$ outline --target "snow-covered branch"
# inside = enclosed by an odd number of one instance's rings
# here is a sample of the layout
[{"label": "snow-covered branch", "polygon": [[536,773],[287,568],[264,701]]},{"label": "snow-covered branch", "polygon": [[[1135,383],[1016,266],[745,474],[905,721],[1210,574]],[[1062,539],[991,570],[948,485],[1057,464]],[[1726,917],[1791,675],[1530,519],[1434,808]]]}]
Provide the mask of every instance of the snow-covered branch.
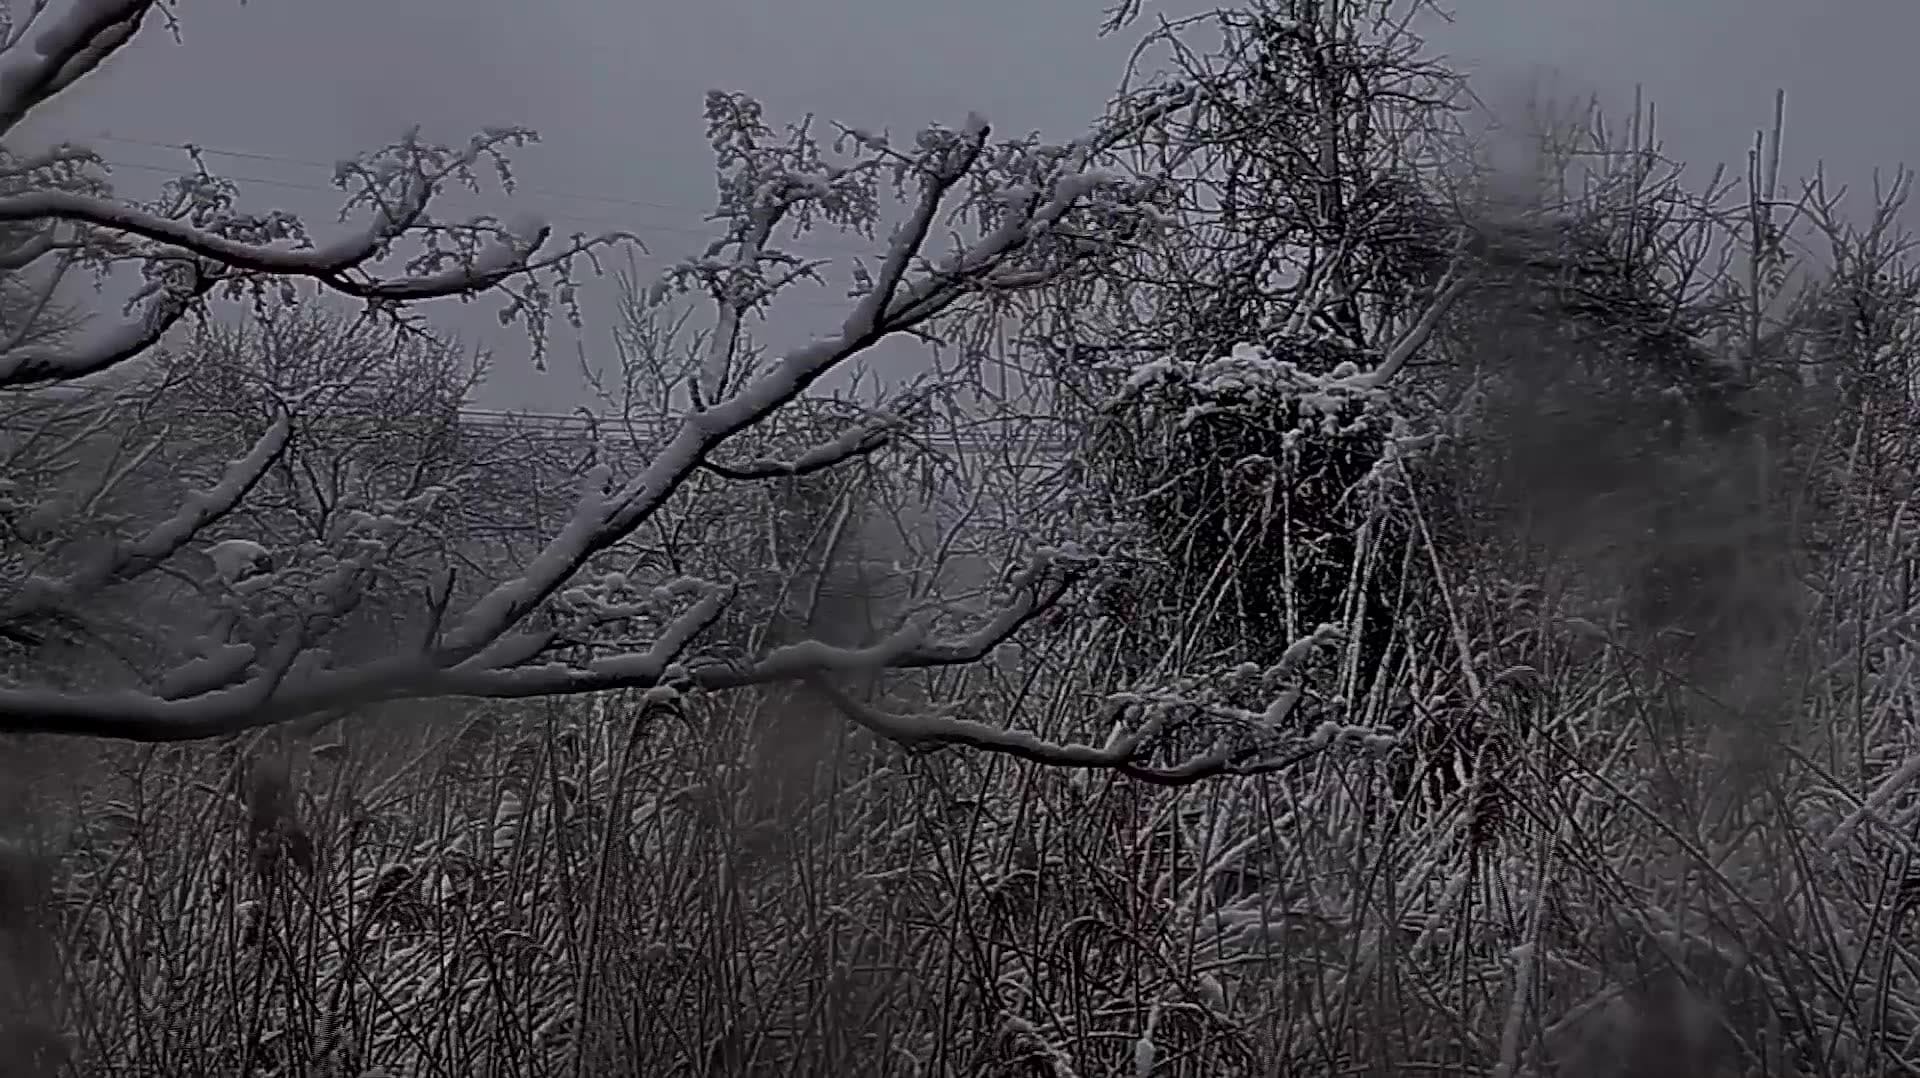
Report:
[{"label": "snow-covered branch", "polygon": [[851,427],[838,437],[809,449],[789,459],[762,457],[739,463],[706,462],[704,466],[710,471],[725,478],[742,481],[776,478],[797,478],[824,471],[851,460],[874,453],[890,444],[890,434],[898,424],[883,419]]},{"label": "snow-covered branch", "polygon": [[[646,651],[595,660],[582,667],[559,662],[505,666],[515,658],[532,658],[544,641],[534,635],[521,642],[534,646],[516,653],[510,646],[449,667],[425,651],[333,670],[315,662],[284,661],[286,653],[308,654],[284,640],[268,651],[284,660],[264,667],[255,659],[264,649],[220,644],[165,678],[170,692],[115,691],[89,694],[37,689],[0,689],[0,732],[27,732],[159,742],[194,740],[292,721],[382,701],[447,697],[522,698],[624,689],[695,689],[713,692],[828,675],[959,665],[978,661],[1059,600],[1082,566],[1069,555],[1038,559],[1016,582],[1014,599],[976,631],[957,641],[929,640],[918,622],[870,648],[845,648],[810,642],[777,648],[760,661],[746,664],[682,656],[693,640],[718,614],[728,597],[724,590],[708,590],[667,628]],[[187,688],[216,686],[196,694]]]},{"label": "snow-covered branch", "polygon": [[418,224],[432,196],[434,186],[423,177],[414,177],[398,205],[379,208],[365,227],[318,246],[273,246],[243,242],[121,203],[64,192],[45,191],[0,198],[0,223],[72,222],[142,238],[198,257],[231,270],[282,277],[308,278],[342,294],[362,299],[421,300],[480,292],[515,274],[526,272],[535,253],[545,244],[551,228],[542,222],[529,222],[512,232],[504,231],[465,264],[435,273],[387,280],[359,280],[348,275],[383,254],[397,238]]},{"label": "snow-covered branch", "polygon": [[56,579],[40,576],[31,577],[13,597],[0,604],[0,621],[16,621],[37,615],[61,603],[82,599],[99,588],[146,574],[185,549],[192,540],[235,509],[286,449],[292,433],[291,417],[283,412],[245,456],[232,462],[218,482],[207,488],[189,493],[178,511],[130,542],[111,545],[69,575]]},{"label": "snow-covered branch", "polygon": [[1220,776],[1248,776],[1289,771],[1324,753],[1332,745],[1332,738],[1301,737],[1285,747],[1221,749],[1187,758],[1169,766],[1145,761],[1146,740],[1140,733],[1121,733],[1102,746],[1052,741],[1028,732],[952,715],[901,715],[862,702],[835,688],[823,676],[808,677],[807,684],[855,722],[882,737],[915,748],[955,746],[1008,755],[1048,766],[1113,771],[1136,780],[1159,786],[1182,787]]},{"label": "snow-covered branch", "polygon": [[1375,388],[1385,387],[1415,355],[1428,343],[1441,320],[1473,282],[1471,276],[1457,267],[1442,283],[1417,321],[1396,339],[1381,362],[1368,375],[1369,384]]},{"label": "snow-covered branch", "polygon": [[4,137],[31,112],[97,68],[106,58],[132,40],[157,0],[52,0],[50,7],[37,7],[29,33],[19,34],[0,54],[0,137]]},{"label": "snow-covered branch", "polygon": [[[341,220],[358,213],[361,223],[331,238],[313,239],[297,216],[282,211],[242,212],[235,184],[208,172],[200,160],[148,204],[116,196],[98,155],[72,143],[20,159],[8,153],[0,197],[0,225],[8,234],[0,271],[22,274],[54,251],[66,256],[55,276],[73,264],[107,275],[135,265],[146,277],[137,312],[89,341],[21,344],[0,353],[0,387],[72,381],[143,357],[217,288],[236,299],[283,292],[295,280],[386,309],[427,300],[497,291],[510,299],[502,320],[525,317],[537,353],[543,344],[548,304],[575,302],[570,275],[575,259],[628,236],[575,237],[570,244],[550,246],[551,228],[539,220],[504,222],[485,215],[462,222],[435,219],[431,205],[450,184],[478,188],[477,169],[490,163],[508,191],[513,183],[505,152],[535,137],[520,128],[489,128],[462,145],[439,146],[412,132],[378,152],[339,164],[333,180],[347,201]],[[129,42],[160,5],[154,0],[51,0],[35,5],[0,46],[0,137]]]},{"label": "snow-covered branch", "polygon": [[380,212],[369,226],[325,245],[306,249],[278,248],[242,242],[125,204],[58,191],[42,191],[0,198],[0,223],[34,223],[57,220],[83,224],[148,239],[236,269],[259,273],[332,279],[376,256],[388,242],[418,219],[429,193],[426,185],[416,183],[410,187],[410,196],[400,206]]},{"label": "snow-covered branch", "polygon": [[149,353],[220,281],[193,261],[183,260],[156,264],[150,268],[150,277],[156,278],[137,317],[127,318],[76,344],[58,340],[0,351],[0,387],[20,387],[71,381],[114,368]]},{"label": "snow-covered branch", "polygon": [[[212,561],[216,572],[198,583],[209,610],[193,612],[133,689],[88,694],[21,686],[0,687],[0,729],[155,740],[207,737],[383,701],[440,696],[523,697],[619,689],[720,691],[775,682],[977,662],[1058,603],[1091,563],[1072,551],[1041,550],[976,627],[957,637],[937,637],[922,616],[866,648],[802,639],[746,655],[705,639],[740,591],[736,584],[685,579],[649,590],[593,571],[630,551],[636,534],[708,475],[738,480],[808,477],[883,448],[905,424],[889,413],[830,428],[794,456],[763,450],[729,462],[721,451],[770,426],[824,379],[899,334],[918,334],[974,297],[1046,286],[1113,257],[1117,244],[1148,232],[1155,190],[1105,170],[1106,153],[1153,116],[1143,107],[1064,146],[1028,138],[995,143],[984,119],[921,131],[910,147],[850,131],[830,155],[802,123],[777,136],[748,98],[720,93],[708,100],[726,236],[668,273],[659,292],[703,290],[720,309],[719,329],[686,383],[693,401],[630,474],[604,462],[581,473],[574,504],[531,555],[488,563],[459,596],[444,582],[465,556],[453,534],[427,536],[431,565],[401,549],[429,529],[440,488],[419,480],[345,504],[328,469],[393,465],[354,449],[331,462],[311,429],[333,395],[378,361],[315,375],[297,392],[222,479],[128,543],[99,553],[69,577],[32,577],[11,601],[16,615],[168,565]],[[0,354],[0,387],[71,381],[153,352],[215,288],[254,298],[262,319],[291,280],[308,282],[386,310],[441,296],[466,295],[564,265],[596,240],[545,253],[548,228],[481,217],[456,227],[432,219],[431,198],[521,133],[500,129],[453,150],[408,138],[371,158],[343,165],[337,179],[364,223],[337,238],[315,242],[291,214],[240,214],[230,185],[204,174],[182,178],[153,206],[119,202],[105,187],[37,188],[0,196],[0,224],[47,237],[70,231],[103,269],[135,262],[147,276],[137,314],[92,340],[48,340]],[[746,320],[780,292],[812,278],[818,262],[782,248],[784,231],[823,221],[871,238],[880,215],[879,185],[888,174],[908,205],[838,332],[768,360],[743,343]],[[214,379],[205,396],[217,411],[258,431],[256,389],[279,393],[283,371]],[[377,647],[363,647],[344,626],[365,605],[417,601],[421,616]],[[75,0],[55,47],[120,24],[75,15],[112,9],[134,18],[149,5]],[[316,346],[289,322],[263,353],[275,364]],[[371,272],[406,240],[425,248],[386,280]],[[942,219],[958,224],[947,251],[930,251]],[[299,527],[269,536],[259,526],[293,517]],[[917,596],[922,609],[951,609],[936,596]],[[1156,107],[1177,108],[1185,98],[1170,89]]]},{"label": "snow-covered branch", "polygon": [[[921,251],[929,232],[916,222],[930,221],[963,179],[979,176],[988,124],[973,115],[960,132],[931,128],[918,140],[922,151],[900,164],[902,175],[918,177],[920,195],[907,227],[895,231],[881,262],[885,268],[875,291],[889,291],[898,276],[898,295],[883,307],[869,297],[843,325],[840,333],[791,350],[723,399],[706,400],[684,415],[677,431],[637,476],[608,493],[590,483],[571,522],[547,546],[522,575],[502,583],[470,607],[440,645],[447,662],[464,662],[503,634],[566,584],[591,558],[617,544],[654,515],[725,442],[766,421],[826,376],[893,334],[911,332],[996,280],[1019,274],[1023,287],[1037,287],[1101,256],[1097,251],[1059,246],[1053,229],[1081,209],[1107,217],[1120,216],[1152,193],[1138,186],[1122,184],[1094,167],[1099,150],[1118,135],[1102,131],[1070,147],[1037,147],[1027,142],[1008,144],[993,162],[1003,173],[1037,176],[1041,184],[992,197],[985,234],[912,277],[904,268],[929,261]],[[746,205],[721,207],[749,220],[760,214],[771,189],[755,186]],[[1157,107],[1176,109],[1186,98],[1174,90]],[[683,267],[668,276],[682,288],[694,272]],[[805,198],[780,187],[783,207]],[[1129,124],[1143,123],[1153,110],[1143,109]]]},{"label": "snow-covered branch", "polygon": [[[1247,776],[1288,771],[1343,743],[1378,753],[1391,746],[1392,737],[1383,731],[1325,721],[1309,729],[1300,726],[1294,716],[1306,694],[1300,686],[1298,668],[1306,656],[1339,638],[1329,625],[1296,641],[1265,677],[1280,689],[1262,711],[1253,712],[1207,703],[1203,693],[1118,694],[1108,702],[1115,707],[1112,732],[1103,745],[1055,741],[1028,732],[962,716],[953,708],[912,715],[892,712],[857,699],[837,689],[823,671],[804,675],[806,683],[852,720],[879,735],[912,748],[964,747],[1009,755],[1044,765],[1113,771],[1139,781],[1162,786],[1186,786],[1219,776]],[[1173,717],[1182,711],[1201,712],[1231,731],[1200,751],[1177,749],[1180,726]],[[1137,721],[1129,728],[1124,719],[1129,712]]]}]

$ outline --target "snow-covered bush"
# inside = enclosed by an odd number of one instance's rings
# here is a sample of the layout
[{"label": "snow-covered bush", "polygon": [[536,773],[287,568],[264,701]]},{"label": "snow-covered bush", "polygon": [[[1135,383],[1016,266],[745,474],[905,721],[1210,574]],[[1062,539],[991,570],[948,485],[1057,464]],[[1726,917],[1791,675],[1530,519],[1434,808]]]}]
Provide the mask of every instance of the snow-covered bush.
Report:
[{"label": "snow-covered bush", "polygon": [[1410,433],[1385,390],[1374,382],[1369,356],[1331,340],[1283,339],[1266,346],[1239,344],[1228,354],[1192,363],[1164,360],[1133,370],[1093,448],[1090,471],[1133,516],[1128,555],[1103,597],[1114,616],[1164,640],[1167,626],[1187,619],[1194,655],[1233,663],[1270,661],[1303,632],[1325,623],[1378,631],[1395,596],[1397,566],[1377,564],[1369,555],[1394,544],[1387,499],[1395,483],[1396,449]]}]

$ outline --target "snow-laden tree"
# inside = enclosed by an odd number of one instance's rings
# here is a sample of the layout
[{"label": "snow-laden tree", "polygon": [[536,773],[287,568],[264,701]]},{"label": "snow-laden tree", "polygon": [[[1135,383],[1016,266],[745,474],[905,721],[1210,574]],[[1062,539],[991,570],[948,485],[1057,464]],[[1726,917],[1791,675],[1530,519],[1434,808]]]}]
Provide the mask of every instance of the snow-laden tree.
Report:
[{"label": "snow-laden tree", "polygon": [[[963,609],[929,595],[880,641],[857,649],[802,639],[722,658],[700,644],[734,596],[734,582],[646,571],[632,539],[707,475],[740,483],[821,470],[866,453],[896,434],[902,418],[882,408],[787,458],[739,453],[738,447],[836,372],[888,339],[910,338],[984,298],[1060,285],[1155,237],[1165,185],[1103,168],[1113,153],[1194,100],[1189,86],[1174,82],[1126,96],[1084,136],[1059,145],[1032,136],[998,140],[979,115],[902,140],[848,128],[825,138],[805,123],[777,131],[750,98],[716,91],[707,98],[707,125],[719,171],[719,240],[665,273],[650,298],[692,293],[713,302],[717,323],[697,364],[674,374],[674,409],[631,467],[605,452],[583,469],[572,510],[521,565],[478,582],[443,572],[420,596],[421,629],[410,643],[365,661],[348,661],[340,636],[392,551],[459,490],[434,487],[336,515],[290,551],[222,530],[285,457],[324,386],[263,398],[272,418],[219,475],[160,513],[89,516],[70,498],[54,513],[24,492],[9,494],[8,513],[82,524],[10,554],[0,623],[107,602],[112,591],[163,580],[174,615],[161,631],[187,646],[180,662],[118,683],[58,684],[29,671],[0,689],[0,729],[159,740],[200,738],[299,719],[317,721],[369,702],[444,696],[516,698],[617,689],[707,691],[806,679],[834,695],[857,721],[901,742],[966,744],[1058,763],[1111,767],[1148,777],[1188,778],[1221,767],[1217,753],[1162,769],[1145,763],[1139,735],[1116,735],[1106,746],[1060,744],[936,710],[909,718],[860,704],[824,684],[830,675],[972,663],[1057,602],[1090,562],[1069,548],[1035,547],[992,605]],[[369,315],[406,323],[418,302],[445,297],[500,296],[503,320],[524,319],[539,345],[546,316],[573,299],[572,266],[616,237],[555,241],[543,222],[441,218],[437,196],[491,165],[510,184],[504,154],[532,133],[500,128],[453,147],[414,134],[337,170],[352,228],[320,237],[287,212],[244,212],[234,186],[203,171],[177,180],[148,204],[116,197],[92,153],[74,144],[8,159],[0,224],[14,230],[5,265],[18,277],[76,269],[143,280],[123,317],[96,319],[94,335],[0,351],[0,388],[85,384],[93,376],[145,372],[151,353],[216,299],[295,298],[303,288],[363,302]],[[10,26],[0,56],[0,138],[172,13],[154,0],[68,0],[37,7]],[[777,355],[746,347],[748,327],[778,294],[822,269],[790,248],[790,239],[824,225],[873,239],[837,332]]]},{"label": "snow-laden tree", "polygon": [[1178,224],[1181,243],[1138,248],[1067,287],[1006,298],[1016,343],[995,358],[1022,390],[1021,406],[1050,418],[1074,450],[1046,497],[1071,508],[1078,531],[1099,536],[1104,565],[1073,647],[1110,664],[1105,673],[1185,717],[1174,723],[1233,744],[1277,723],[1265,714],[1266,670],[1315,668],[1315,691],[1278,726],[1338,725],[1381,714],[1375,672],[1422,629],[1425,560],[1406,555],[1413,524],[1391,496],[1411,434],[1408,386],[1470,281],[1443,171],[1463,148],[1450,116],[1459,80],[1429,58],[1408,25],[1425,5],[1418,0],[1317,4],[1301,0],[1262,0],[1159,25],[1135,53],[1170,56],[1171,73],[1129,72],[1150,87],[1169,79],[1199,88],[1190,104],[1122,148],[1127,170],[1163,180],[1162,214]]}]

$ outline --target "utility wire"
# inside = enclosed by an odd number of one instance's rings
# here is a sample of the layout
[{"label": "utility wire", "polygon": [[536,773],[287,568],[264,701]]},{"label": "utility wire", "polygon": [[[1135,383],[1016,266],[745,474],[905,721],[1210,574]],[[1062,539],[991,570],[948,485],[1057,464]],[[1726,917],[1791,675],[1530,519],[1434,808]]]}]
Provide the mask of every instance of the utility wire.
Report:
[{"label": "utility wire", "polygon": [[[281,179],[221,173],[219,178],[242,184],[250,184],[326,194],[339,194],[338,188]],[[157,164],[101,158],[103,164],[114,169],[131,169],[175,176],[181,175],[181,169]],[[546,214],[557,220],[615,230],[625,227],[620,221],[561,212]],[[656,222],[642,222],[641,227],[648,231],[673,233],[709,239],[714,235],[711,231]]]},{"label": "utility wire", "polygon": [[[177,151],[192,151],[211,156],[269,162],[321,169],[331,173],[337,166],[333,163],[256,151],[214,148],[198,143],[156,141],[106,133],[101,133],[93,137],[106,141]],[[521,186],[527,193],[557,198],[704,214],[711,210],[707,207],[607,195],[569,193]]]}]

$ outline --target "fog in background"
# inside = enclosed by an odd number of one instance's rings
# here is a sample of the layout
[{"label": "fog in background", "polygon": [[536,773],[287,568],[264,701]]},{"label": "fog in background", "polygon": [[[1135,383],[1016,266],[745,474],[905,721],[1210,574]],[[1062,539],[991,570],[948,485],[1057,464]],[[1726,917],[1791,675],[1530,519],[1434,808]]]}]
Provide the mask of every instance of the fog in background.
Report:
[{"label": "fog in background", "polygon": [[[242,184],[250,205],[299,211],[321,233],[339,202],[327,185],[333,161],[386,143],[417,122],[429,138],[458,143],[484,124],[536,127],[544,141],[518,155],[522,204],[548,216],[558,232],[627,230],[644,238],[657,264],[703,245],[713,184],[700,110],[708,88],[736,89],[762,98],[775,125],[805,114],[903,133],[980,110],[1005,134],[1036,130],[1071,138],[1111,95],[1142,25],[1103,40],[1097,33],[1106,0],[986,0],[961,6],[942,0],[659,0],[633,5],[495,0],[234,0],[185,6],[181,44],[156,26],[36,122],[29,139],[90,141],[110,160],[124,191],[142,197],[182,168],[183,156],[165,145],[192,141],[212,152],[208,162]],[[1703,185],[1717,160],[1737,165],[1769,113],[1775,87],[1788,91],[1785,176],[1803,176],[1822,158],[1832,175],[1866,187],[1873,168],[1920,160],[1920,136],[1911,117],[1910,44],[1920,36],[1920,6],[1891,0],[1848,0],[1832,6],[1769,0],[1462,0],[1452,21],[1425,27],[1435,50],[1474,76],[1476,91],[1490,104],[1517,101],[1548,72],[1555,90],[1626,104],[1638,84],[1657,105],[1665,144]],[[534,370],[515,331],[499,329],[490,304],[439,303],[434,317],[465,340],[498,350],[480,405],[559,412],[587,402],[575,352],[606,358],[609,288],[590,288],[587,336],[558,333],[549,370]],[[784,301],[762,340],[780,347],[835,328],[845,308],[831,288]],[[801,250],[847,256],[867,249],[853,237],[817,236]],[[1147,18],[1188,14],[1211,4],[1148,1]],[[880,358],[912,364],[909,345]]]}]

